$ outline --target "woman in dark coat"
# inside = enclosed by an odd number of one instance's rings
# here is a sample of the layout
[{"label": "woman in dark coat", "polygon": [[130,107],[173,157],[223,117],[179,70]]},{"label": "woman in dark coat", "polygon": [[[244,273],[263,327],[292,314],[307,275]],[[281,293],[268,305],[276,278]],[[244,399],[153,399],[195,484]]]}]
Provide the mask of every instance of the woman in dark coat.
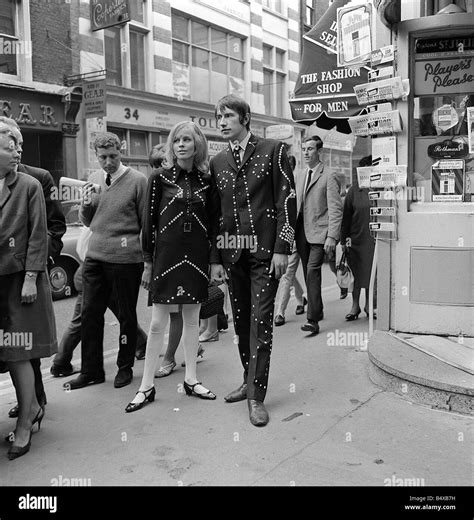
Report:
[{"label": "woman in dark coat", "polygon": [[155,394],[153,380],[159,354],[163,344],[165,329],[170,313],[181,310],[183,318],[183,341],[186,369],[184,387],[186,393],[204,399],[216,399],[215,395],[197,380],[196,370],[199,330],[199,320],[200,304],[207,299],[208,291],[209,251],[211,237],[217,233],[220,203],[216,185],[212,184],[208,173],[207,142],[199,127],[193,123],[185,121],[174,126],[169,135],[167,145],[167,159],[164,166],[155,170],[149,178],[143,228],[143,246],[145,266],[141,284],[149,291],[153,303],[152,316],[148,338],[142,383],[134,399],[126,408],[127,413],[141,408],[145,402],[154,400]]},{"label": "woman in dark coat", "polygon": [[[370,278],[375,242],[369,231],[370,211],[370,202],[368,196],[368,189],[359,187],[356,175],[354,181],[345,198],[341,228],[341,246],[347,256],[348,262],[354,276],[354,286],[352,294],[352,306],[350,312],[344,317],[348,321],[352,321],[358,318],[361,311],[359,302],[361,289],[365,289],[366,301],[364,310],[368,316],[368,299]],[[371,156],[361,159],[359,166],[370,166],[372,162]]]},{"label": "woman in dark coat", "polygon": [[8,457],[12,460],[27,453],[30,448],[32,427],[37,423],[39,428],[44,415],[44,409],[38,403],[35,392],[33,368],[30,359],[52,356],[57,350],[56,329],[49,283],[46,270],[48,247],[45,203],[41,184],[31,176],[16,171],[19,156],[14,135],[1,126],[0,131],[0,361],[6,362],[15,386],[19,407],[19,413],[15,430],[9,437],[11,442]]}]

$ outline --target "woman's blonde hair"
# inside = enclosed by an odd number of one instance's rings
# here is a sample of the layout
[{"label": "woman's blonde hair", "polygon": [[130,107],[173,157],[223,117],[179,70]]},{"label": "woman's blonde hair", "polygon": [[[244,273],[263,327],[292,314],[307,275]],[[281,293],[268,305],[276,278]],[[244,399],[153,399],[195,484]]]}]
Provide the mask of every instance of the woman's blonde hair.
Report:
[{"label": "woman's blonde hair", "polygon": [[166,147],[166,157],[163,166],[169,168],[173,166],[177,163],[177,159],[173,151],[173,143],[179,132],[185,128],[190,128],[194,139],[195,149],[195,153],[193,163],[203,176],[207,177],[209,166],[207,140],[200,128],[194,123],[190,121],[182,121],[173,126],[169,134]]}]

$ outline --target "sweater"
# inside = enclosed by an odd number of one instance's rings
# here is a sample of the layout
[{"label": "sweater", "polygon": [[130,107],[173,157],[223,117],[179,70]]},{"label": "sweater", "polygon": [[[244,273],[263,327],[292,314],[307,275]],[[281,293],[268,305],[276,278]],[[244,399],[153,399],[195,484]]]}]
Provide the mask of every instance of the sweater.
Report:
[{"label": "sweater", "polygon": [[147,177],[135,169],[128,168],[126,172],[110,186],[106,186],[103,170],[98,170],[89,176],[89,182],[100,185],[100,193],[93,193],[89,206],[82,203],[79,214],[82,223],[90,228],[92,232],[86,257],[96,260],[111,263],[125,264],[143,262],[143,257],[140,239],[142,220],[146,197]]}]

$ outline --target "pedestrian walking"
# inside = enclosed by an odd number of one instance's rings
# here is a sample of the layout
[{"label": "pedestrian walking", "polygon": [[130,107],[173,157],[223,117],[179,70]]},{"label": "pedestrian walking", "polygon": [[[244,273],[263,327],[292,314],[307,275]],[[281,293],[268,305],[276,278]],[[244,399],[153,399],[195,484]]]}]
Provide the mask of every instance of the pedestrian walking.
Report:
[{"label": "pedestrian walking", "polygon": [[[55,187],[53,179],[50,173],[46,170],[34,167],[21,163],[21,158],[23,150],[23,137],[19,127],[15,120],[9,117],[0,116],[0,125],[7,125],[15,138],[17,143],[17,150],[20,156],[17,171],[24,173],[38,180],[41,184],[45,201],[48,237],[47,239],[48,251],[48,266],[54,265],[54,260],[59,256],[63,246],[62,238],[66,230],[65,218],[59,201],[54,195],[55,191]],[[39,357],[30,360],[34,372],[36,397],[40,405],[44,407],[47,403],[43,382],[41,370],[41,360]],[[9,417],[14,418],[18,417],[18,403],[8,411]]]},{"label": "pedestrian walking", "polygon": [[215,156],[211,161],[211,175],[218,188],[221,201],[221,220],[218,239],[211,250],[211,279],[220,282],[228,276],[235,331],[237,336],[241,362],[244,370],[243,382],[237,389],[226,396],[225,400],[230,403],[247,400],[250,421],[255,427],[268,424],[269,416],[264,404],[267,390],[272,343],[274,303],[279,279],[286,271],[293,241],[296,212],[294,179],[284,144],[275,140],[259,138],[250,131],[251,109],[246,101],[234,95],[228,95],[219,100],[215,108],[216,121],[223,137],[229,141],[229,147]]},{"label": "pedestrian walking", "polygon": [[[360,188],[358,182],[357,175],[355,173],[352,185],[347,193],[344,203],[341,231],[341,245],[347,256],[347,260],[354,277],[354,287],[352,293],[352,306],[345,318],[349,322],[357,319],[361,311],[359,302],[361,290],[365,289],[365,312],[368,317],[368,297],[371,271],[375,246],[375,240],[371,235],[369,227],[370,217],[370,202],[367,188]],[[372,156],[361,158],[359,167],[372,165]]]},{"label": "pedestrian walking", "polygon": [[14,384],[19,407],[15,430],[9,437],[11,444],[7,454],[10,461],[24,455],[30,450],[32,429],[36,423],[39,429],[45,413],[44,406],[38,402],[35,391],[35,380],[31,359],[50,356],[57,351],[56,329],[47,269],[48,250],[45,200],[40,182],[28,175],[17,171],[20,155],[15,135],[3,124],[0,128],[0,314],[0,361],[6,362]]},{"label": "pedestrian walking", "polygon": [[206,138],[197,125],[191,122],[184,121],[175,125],[170,132],[167,144],[167,159],[163,166],[154,171],[148,181],[147,197],[144,217],[143,246],[145,266],[141,284],[149,291],[153,307],[147,345],[143,378],[139,389],[134,398],[126,407],[125,412],[133,412],[141,409],[146,402],[153,402],[156,393],[153,380],[159,354],[163,344],[165,329],[170,312],[181,312],[183,319],[183,344],[186,369],[184,383],[185,394],[208,400],[215,400],[217,396],[199,381],[196,374],[199,328],[199,315],[201,304],[208,296],[209,247],[217,232],[219,205],[217,190],[211,184],[208,169],[208,150]]},{"label": "pedestrian walking", "polygon": [[103,353],[104,316],[113,289],[115,290],[119,311],[120,333],[117,361],[118,371],[114,380],[114,388],[120,388],[131,383],[136,350],[137,324],[136,307],[143,268],[143,258],[140,239],[147,181],[143,173],[121,164],[121,142],[115,134],[106,132],[98,135],[94,142],[94,148],[101,169],[92,174],[83,189],[80,211],[80,219],[92,232],[83,269],[83,289],[81,343],[81,374],[63,385],[67,389],[79,389],[91,384],[97,384],[105,381]]},{"label": "pedestrian walking", "polygon": [[324,165],[319,156],[319,152],[323,144],[319,136],[313,136],[305,139],[303,145],[304,159],[307,165],[307,169],[304,182],[300,183],[298,196],[299,208],[296,229],[296,242],[298,251],[301,257],[307,290],[308,307],[307,312],[307,323],[303,325],[301,329],[312,334],[319,334],[319,323],[323,318],[323,303],[321,293],[321,286],[322,280],[321,271],[325,255],[331,259],[335,253],[335,248],[340,236],[340,230],[342,215],[342,203],[340,195],[340,187],[335,173]]}]

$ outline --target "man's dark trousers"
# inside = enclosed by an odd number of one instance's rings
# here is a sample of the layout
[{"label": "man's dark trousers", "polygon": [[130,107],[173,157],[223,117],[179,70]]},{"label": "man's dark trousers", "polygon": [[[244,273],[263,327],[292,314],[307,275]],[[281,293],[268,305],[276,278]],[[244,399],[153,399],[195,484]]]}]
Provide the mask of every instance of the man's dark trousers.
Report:
[{"label": "man's dark trousers", "polygon": [[300,214],[297,219],[296,232],[296,246],[301,258],[304,276],[307,288],[307,298],[308,302],[307,313],[307,318],[308,322],[319,322],[323,313],[323,303],[321,294],[322,274],[322,267],[325,253],[323,244],[312,244],[308,243],[305,235],[302,215]]},{"label": "man's dark trousers", "polygon": [[274,303],[279,281],[269,274],[270,260],[257,260],[248,250],[244,250],[236,263],[226,263],[225,268],[229,277],[229,286],[234,322],[235,332],[238,337],[239,352],[244,371],[244,381],[247,385],[247,399],[253,399],[263,402],[267,391],[270,360],[272,345]]},{"label": "man's dark trousers", "polygon": [[122,264],[102,262],[88,257],[84,261],[83,274],[83,298],[81,335],[82,349],[82,362],[81,373],[93,379],[104,376],[103,350],[104,316],[112,291],[115,285],[119,313],[120,331],[117,365],[119,369],[131,369],[134,364],[137,334],[137,319],[136,308],[143,269],[143,263]]}]

